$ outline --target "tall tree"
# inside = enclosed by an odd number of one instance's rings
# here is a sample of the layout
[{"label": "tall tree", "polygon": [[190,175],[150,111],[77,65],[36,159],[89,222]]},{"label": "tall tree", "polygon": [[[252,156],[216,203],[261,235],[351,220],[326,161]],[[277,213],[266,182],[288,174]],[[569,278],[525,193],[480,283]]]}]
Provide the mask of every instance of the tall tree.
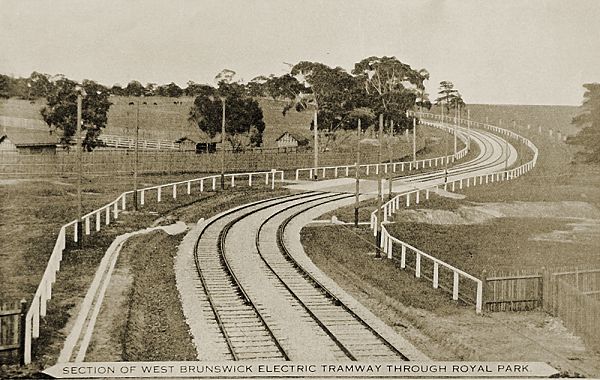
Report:
[{"label": "tall tree", "polygon": [[582,146],[583,150],[580,154],[588,162],[600,163],[600,83],[589,83],[582,85],[586,90],[584,94],[584,98],[582,104],[580,114],[573,118],[572,124],[580,129],[576,135],[568,140],[570,144]]},{"label": "tall tree", "polygon": [[0,75],[0,99],[5,98],[9,98],[10,96],[10,80],[11,78],[5,75],[1,74]]},{"label": "tall tree", "polygon": [[262,145],[262,136],[265,126],[262,111],[257,101],[246,95],[244,87],[240,83],[231,82],[225,77],[221,77],[219,81],[219,87],[215,88],[208,86],[204,86],[198,89],[199,93],[190,111],[190,120],[197,124],[199,128],[213,138],[221,132],[222,114],[222,99],[225,99],[226,110],[225,115],[226,134],[225,138],[231,145],[234,150],[241,150],[246,147],[256,147]]},{"label": "tall tree", "polygon": [[[63,77],[52,83],[50,92],[47,97],[47,106],[42,109],[41,113],[44,119],[49,126],[63,130],[63,135],[61,139],[64,144],[70,144],[73,140],[77,127],[77,89],[78,83]],[[81,128],[85,134],[82,144],[85,150],[91,151],[97,145],[97,139],[107,122],[107,113],[111,104],[109,100],[109,92],[107,88],[93,81],[88,80],[84,80],[81,86],[85,92],[82,103],[82,124]]]},{"label": "tall tree", "polygon": [[395,57],[381,57],[371,56],[356,63],[352,72],[364,86],[368,103],[376,115],[383,114],[387,120],[394,120],[394,130],[402,130],[413,127],[406,117],[406,111],[415,106],[417,95],[417,87],[422,83],[423,79],[421,75],[407,64],[401,62]]},{"label": "tall tree", "polygon": [[173,82],[170,83],[166,85],[163,85],[158,87],[156,92],[158,96],[173,97],[178,97],[183,96],[184,92],[178,85]]},{"label": "tall tree", "polygon": [[435,101],[435,105],[443,105],[449,114],[451,109],[455,109],[458,105],[463,109],[465,104],[459,91],[455,88],[453,83],[449,81],[440,81],[439,93],[438,91],[439,97]]},{"label": "tall tree", "polygon": [[51,84],[49,75],[40,73],[34,71],[30,76],[28,82],[29,90],[29,94],[30,98],[43,98],[47,97],[51,90],[52,85]]},{"label": "tall tree", "polygon": [[145,88],[144,87],[140,82],[136,80],[132,80],[125,88],[125,95],[128,96],[133,96],[137,97],[143,95],[144,93]]}]

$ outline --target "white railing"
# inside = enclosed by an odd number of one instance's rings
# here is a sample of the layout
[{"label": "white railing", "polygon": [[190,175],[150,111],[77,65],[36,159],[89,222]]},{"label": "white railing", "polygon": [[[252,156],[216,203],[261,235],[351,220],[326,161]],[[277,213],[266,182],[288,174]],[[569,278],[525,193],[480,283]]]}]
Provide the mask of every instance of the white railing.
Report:
[{"label": "white railing", "polygon": [[[31,363],[31,350],[32,338],[39,338],[40,317],[46,316],[47,308],[47,303],[52,297],[52,285],[56,279],[56,275],[59,270],[68,235],[68,230],[71,230],[73,241],[77,243],[80,239],[77,219],[61,227],[45,271],[35,293],[29,309],[26,315],[24,359],[26,364]],[[100,231],[103,224],[107,225],[119,217],[119,213],[126,210],[128,199],[133,200],[133,191],[128,191],[123,193],[112,202],[82,216],[82,233],[89,236],[93,231]],[[186,194],[190,195],[196,187],[200,193],[204,191],[206,183],[215,191],[220,174],[206,177],[171,183],[138,189],[138,199],[141,205],[145,204],[145,196],[150,192],[156,192],[156,202],[161,202],[164,189],[169,189],[173,200],[178,197],[178,188],[183,187]],[[266,185],[271,184],[271,189],[275,189],[275,181],[278,176],[282,182],[284,178],[284,171],[274,169],[270,171],[224,174],[232,187],[236,187],[236,180],[242,180],[250,186],[257,181],[264,181]]]},{"label": "white railing", "polygon": [[[465,187],[480,185],[514,179],[528,172],[536,166],[539,150],[530,140],[511,131],[488,124],[480,123],[461,119],[460,124],[488,129],[499,134],[518,140],[532,150],[533,158],[527,162],[515,168],[495,172],[464,177],[441,184],[420,188],[398,194],[387,202],[382,205],[381,247],[391,259],[392,242],[401,244],[402,252],[401,267],[404,268],[405,253],[407,248],[417,253],[417,262],[416,277],[420,277],[420,257],[430,258],[434,263],[434,274],[433,278],[434,288],[437,288],[438,282],[437,278],[439,265],[452,269],[454,278],[453,291],[453,298],[458,297],[458,287],[459,275],[477,282],[477,295],[475,300],[477,313],[481,312],[481,281],[473,276],[449,265],[440,260],[421,251],[389,235],[383,224],[388,222],[388,218],[402,206],[410,207],[412,199],[415,204],[419,204],[422,192],[426,193],[424,198],[429,200],[430,192],[443,188],[446,192],[449,188],[452,191],[461,190]],[[371,212],[370,225],[374,236],[377,236],[377,227],[378,223],[377,210]],[[419,114],[425,116],[441,121],[441,116],[432,114]],[[455,118],[443,118],[445,120],[457,122]]]},{"label": "white railing", "polygon": [[[364,168],[363,173],[367,176],[374,171],[374,174],[379,174],[380,169],[387,174],[390,170],[394,173],[398,172],[410,171],[434,167],[458,160],[466,156],[469,150],[466,145],[462,149],[451,155],[412,161],[401,161],[384,163],[366,164],[359,165],[359,170]],[[302,173],[307,173],[310,180],[316,176],[322,178],[326,178],[328,171],[333,178],[341,176],[347,177],[356,174],[356,164],[346,164],[348,165],[314,167],[310,168],[302,168],[296,169],[295,178],[298,181]],[[445,130],[452,134],[455,133],[453,129],[444,125],[429,123],[421,120],[421,124],[440,129]],[[466,144],[468,138],[459,132],[456,136]]]},{"label": "white railing", "polygon": [[[98,138],[98,140],[103,142],[107,146],[111,147],[133,149],[135,146],[135,138],[126,136],[102,134]],[[138,148],[142,149],[161,150],[159,149],[176,150],[180,149],[180,144],[174,142],[169,140],[151,139],[138,139]]]},{"label": "white railing", "polygon": [[414,254],[414,262],[415,278],[422,278],[423,263],[423,259],[431,260],[433,267],[431,277],[433,288],[437,289],[440,285],[440,269],[446,269],[452,273],[452,296],[453,300],[458,300],[460,292],[460,277],[473,282],[476,288],[474,297],[476,312],[481,314],[482,310],[483,284],[481,280],[414,247],[390,235],[386,228],[382,224],[382,230],[380,246],[387,258],[392,259],[395,251],[394,244],[400,247],[400,265],[402,269],[406,269],[407,255]]}]

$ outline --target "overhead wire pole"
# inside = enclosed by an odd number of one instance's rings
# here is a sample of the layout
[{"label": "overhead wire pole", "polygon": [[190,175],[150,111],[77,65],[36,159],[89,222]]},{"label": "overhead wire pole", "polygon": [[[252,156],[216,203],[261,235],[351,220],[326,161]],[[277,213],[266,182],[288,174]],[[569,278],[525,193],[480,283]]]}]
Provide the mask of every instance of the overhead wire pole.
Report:
[{"label": "overhead wire pole", "polygon": [[319,149],[318,140],[318,110],[319,109],[315,108],[314,115],[314,126],[313,124],[314,131],[314,179],[316,180],[318,176],[317,172],[318,164],[318,153]]},{"label": "overhead wire pole", "polygon": [[382,218],[382,208],[383,204],[382,199],[383,198],[382,191],[382,173],[381,166],[383,134],[383,114],[379,114],[379,134],[378,138],[379,142],[378,156],[377,177],[378,192],[377,199],[377,223],[376,246],[376,253],[375,258],[381,258],[381,248]]},{"label": "overhead wire pole", "polygon": [[393,119],[390,119],[390,130],[388,142],[388,154],[389,158],[388,173],[388,199],[392,199],[393,177],[393,171],[390,167],[391,164],[393,160],[392,147],[393,140],[394,123]]},{"label": "overhead wire pole", "polygon": [[416,164],[417,159],[416,150],[416,135],[417,131],[416,126],[416,117],[413,116],[413,142],[412,146],[413,150],[413,160]]},{"label": "overhead wire pole", "polygon": [[470,110],[471,109],[467,108],[467,152],[471,151],[470,150],[470,142],[471,138],[470,127],[471,123],[470,116]]},{"label": "overhead wire pole", "polygon": [[75,134],[76,138],[77,160],[77,221],[76,225],[78,241],[78,245],[81,246],[82,240],[82,176],[82,138],[81,134],[82,120],[82,103],[83,89],[78,87],[77,90],[77,124]]},{"label": "overhead wire pole", "polygon": [[222,107],[222,117],[221,140],[221,174],[220,178],[221,186],[221,190],[224,190],[225,186],[225,101],[225,97],[221,97]]},{"label": "overhead wire pole", "polygon": [[354,219],[354,223],[355,227],[358,227],[359,215],[359,208],[360,186],[360,180],[359,176],[360,166],[360,155],[361,133],[361,120],[359,117],[358,121],[357,136],[357,152],[356,161],[355,168],[356,166],[355,175],[355,196]]},{"label": "overhead wire pole", "polygon": [[456,158],[457,148],[457,112],[458,108],[459,107],[455,108],[454,127],[454,159]]},{"label": "overhead wire pole", "polygon": [[139,119],[140,101],[139,96],[137,100],[136,117],[136,129],[135,138],[134,157],[135,155],[134,162],[134,189],[133,198],[134,210],[138,212],[138,180],[139,158]]}]

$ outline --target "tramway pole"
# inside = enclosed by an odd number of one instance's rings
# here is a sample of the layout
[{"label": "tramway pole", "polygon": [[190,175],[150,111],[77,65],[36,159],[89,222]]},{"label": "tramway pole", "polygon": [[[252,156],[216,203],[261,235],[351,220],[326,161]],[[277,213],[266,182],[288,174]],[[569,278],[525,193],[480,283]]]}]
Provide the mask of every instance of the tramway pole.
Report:
[{"label": "tramway pole", "polygon": [[383,135],[383,114],[379,114],[379,134],[378,138],[379,142],[378,156],[377,183],[378,187],[377,204],[377,220],[376,247],[376,253],[375,258],[377,259],[381,258],[381,245],[382,223],[382,208],[383,204],[382,199],[383,198],[382,191],[382,172],[381,167]]},{"label": "tramway pole", "polygon": [[358,121],[357,136],[357,152],[355,168],[355,196],[354,219],[354,225],[357,229],[359,220],[359,208],[360,186],[359,172],[360,170],[360,156],[361,134],[361,120],[359,117]]},{"label": "tramway pole", "polygon": [[393,139],[394,123],[393,119],[390,119],[390,129],[388,141],[388,149],[389,163],[387,167],[388,167],[388,199],[389,201],[392,197],[393,181],[393,166],[392,162],[393,160],[392,147]]}]

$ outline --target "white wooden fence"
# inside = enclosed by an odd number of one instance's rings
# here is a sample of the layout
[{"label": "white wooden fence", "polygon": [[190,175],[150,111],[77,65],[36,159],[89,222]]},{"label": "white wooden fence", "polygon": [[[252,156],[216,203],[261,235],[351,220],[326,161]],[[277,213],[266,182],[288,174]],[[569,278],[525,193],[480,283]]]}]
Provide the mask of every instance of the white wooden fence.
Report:
[{"label": "white wooden fence", "polygon": [[381,247],[388,259],[394,258],[395,246],[400,248],[400,265],[402,269],[406,268],[407,255],[413,254],[415,258],[415,278],[422,278],[423,260],[431,260],[433,267],[431,277],[433,288],[437,289],[440,284],[440,269],[442,268],[451,272],[453,277],[452,292],[452,296],[453,300],[459,300],[459,295],[460,277],[473,282],[476,288],[474,297],[472,297],[475,301],[476,312],[481,314],[482,308],[483,284],[481,280],[416,248],[390,235],[386,228],[382,224]]},{"label": "white wooden fence", "polygon": [[[403,161],[383,163],[367,164],[359,165],[359,170],[363,169],[363,173],[368,176],[370,173],[379,174],[380,169],[387,174],[390,170],[394,173],[398,172],[410,171],[440,166],[460,159],[467,155],[469,147],[465,146],[464,148],[451,155],[412,161]],[[330,166],[326,166],[296,169],[295,178],[298,181],[303,173],[307,173],[310,180],[315,177],[326,178],[328,173],[334,178],[341,176],[347,177],[356,173],[356,165],[348,164],[349,165]],[[452,134],[454,133],[454,129],[444,125],[429,123],[422,120],[420,124],[444,130]],[[466,144],[468,137],[459,131],[456,136]]]},{"label": "white wooden fence", "polygon": [[[73,242],[79,242],[78,220],[74,220],[61,227],[51,255],[44,273],[35,293],[26,317],[25,330],[25,364],[31,363],[31,350],[32,338],[39,338],[40,318],[46,316],[47,310],[47,303],[52,297],[52,285],[56,279],[56,275],[59,270],[68,235],[72,234]],[[103,224],[107,225],[119,217],[119,213],[125,210],[129,201],[133,201],[133,191],[128,191],[123,193],[112,202],[82,216],[83,233],[90,235],[93,231],[100,231]],[[145,195],[149,192],[156,192],[156,202],[161,202],[164,189],[170,191],[172,198],[176,199],[178,195],[178,189],[183,188],[184,193],[190,195],[192,191],[203,192],[206,184],[215,191],[220,174],[211,176],[138,189],[138,198],[141,205],[145,204]],[[251,187],[254,181],[264,181],[267,186],[270,182],[271,189],[274,189],[277,176],[282,182],[284,178],[283,171],[273,169],[269,171],[225,174],[225,176],[233,188],[241,179]]]},{"label": "white wooden fence", "polygon": [[[530,140],[511,131],[488,124],[461,120],[459,124],[465,124],[469,127],[473,126],[487,129],[499,134],[518,140],[532,150],[534,158],[519,166],[511,169],[485,174],[476,174],[440,184],[416,189],[398,194],[382,205],[382,222],[380,247],[391,259],[393,250],[393,243],[401,245],[401,268],[405,267],[407,249],[415,253],[416,259],[415,277],[420,277],[421,269],[421,258],[425,257],[433,261],[433,271],[432,280],[434,288],[438,288],[438,275],[440,266],[451,270],[453,274],[453,285],[452,289],[453,299],[458,299],[459,291],[459,278],[462,276],[476,283],[476,294],[474,298],[477,313],[481,313],[482,303],[482,281],[473,276],[454,267],[403,242],[389,234],[382,223],[387,223],[389,217],[403,205],[407,207],[411,206],[411,199],[414,204],[419,204],[421,200],[421,194],[424,193],[426,201],[429,197],[431,192],[440,189],[455,191],[467,187],[505,181],[517,178],[535,167],[538,156],[538,149]],[[377,236],[377,209],[371,213],[370,224],[374,236]],[[441,121],[441,116],[432,114],[419,114],[422,118],[426,117]],[[456,121],[456,118],[444,118],[444,121]]]},{"label": "white wooden fence", "polygon": [[[150,139],[138,139],[138,148],[146,150],[177,150],[180,148],[180,144],[170,140]],[[131,149],[135,148],[135,137],[130,137],[117,135],[101,134],[98,138],[98,140],[102,141],[106,146],[111,147]]]}]

